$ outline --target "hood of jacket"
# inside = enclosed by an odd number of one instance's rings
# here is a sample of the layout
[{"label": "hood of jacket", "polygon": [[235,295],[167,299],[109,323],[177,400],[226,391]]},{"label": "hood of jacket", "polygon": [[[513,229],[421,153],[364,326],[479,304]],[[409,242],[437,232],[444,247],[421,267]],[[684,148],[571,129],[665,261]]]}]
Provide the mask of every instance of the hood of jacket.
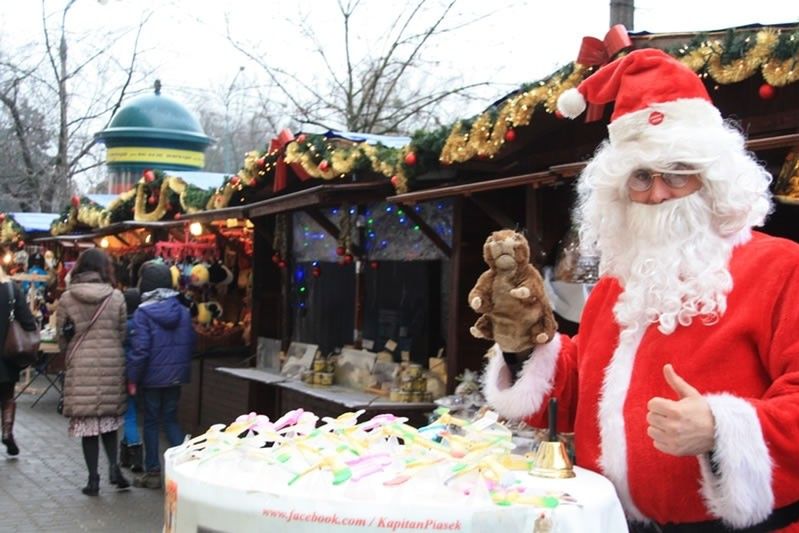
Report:
[{"label": "hood of jacket", "polygon": [[103,282],[99,274],[92,272],[85,272],[76,276],[72,279],[68,290],[73,296],[77,300],[83,303],[92,304],[96,304],[100,302],[110,295],[114,289],[110,284]]},{"label": "hood of jacket", "polygon": [[182,314],[186,312],[186,307],[182,305],[176,296],[172,296],[167,298],[148,302],[140,306],[136,312],[144,314],[163,328],[171,330],[176,328],[180,322]]}]

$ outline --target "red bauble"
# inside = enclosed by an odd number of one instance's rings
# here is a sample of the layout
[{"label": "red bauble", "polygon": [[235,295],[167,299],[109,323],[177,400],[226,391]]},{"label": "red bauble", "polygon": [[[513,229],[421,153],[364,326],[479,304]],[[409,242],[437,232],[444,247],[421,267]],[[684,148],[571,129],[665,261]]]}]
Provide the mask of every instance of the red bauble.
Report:
[{"label": "red bauble", "polygon": [[330,168],[330,164],[327,160],[323,160],[318,164],[318,169],[323,172],[325,172]]},{"label": "red bauble", "polygon": [[378,261],[371,261],[370,263],[370,267],[375,270],[378,269],[379,265]]},{"label": "red bauble", "polygon": [[405,155],[404,160],[405,164],[409,166],[412,166],[416,164],[417,160],[416,154],[413,152],[409,152]]},{"label": "red bauble", "polygon": [[504,138],[506,142],[512,142],[516,140],[516,132],[514,129],[510,128],[508,129],[507,129],[504,135]]},{"label": "red bauble", "polygon": [[557,119],[562,119],[564,118],[563,114],[558,110],[555,110],[554,114]]},{"label": "red bauble", "polygon": [[353,260],[353,256],[350,254],[346,254],[343,258],[343,260],[344,264],[348,264],[352,263]]},{"label": "red bauble", "polygon": [[287,265],[286,261],[282,260],[281,259],[278,263],[279,268],[284,269],[285,269]]},{"label": "red bauble", "polygon": [[393,175],[390,179],[391,184],[396,188],[398,186],[399,182],[399,178],[397,175]]},{"label": "red bauble", "polygon": [[73,195],[71,198],[71,205],[75,208],[77,209],[80,205],[80,197],[77,195]]},{"label": "red bauble", "polygon": [[[174,215],[174,218],[175,220],[179,220],[181,217],[182,216],[180,212],[178,212]],[[171,206],[170,207],[171,209]]]},{"label": "red bauble", "polygon": [[320,277],[321,273],[321,271],[319,267],[314,267],[311,272],[311,273],[314,278],[316,278]]},{"label": "red bauble", "polygon": [[234,176],[230,179],[229,183],[234,186],[236,186],[240,183],[240,179],[239,176]]},{"label": "red bauble", "polygon": [[149,170],[145,170],[143,174],[144,180],[147,183],[151,183],[155,178],[155,173],[151,170],[147,169]]},{"label": "red bauble", "polygon": [[300,134],[296,139],[297,144],[298,143],[302,143],[306,142],[307,138],[308,137],[304,134]]},{"label": "red bauble", "polygon": [[155,205],[158,203],[158,199],[154,194],[148,197],[148,204],[151,205]]},{"label": "red bauble", "polygon": [[769,100],[774,98],[776,91],[774,87],[768,83],[764,83],[759,87],[758,92],[760,98],[764,100]]},{"label": "red bauble", "polygon": [[266,163],[265,158],[262,157],[256,160],[256,165],[261,169],[263,169],[265,167]]},{"label": "red bauble", "polygon": [[344,255],[346,251],[344,247],[342,246],[338,246],[336,249],[336,255],[338,256],[342,256]]}]

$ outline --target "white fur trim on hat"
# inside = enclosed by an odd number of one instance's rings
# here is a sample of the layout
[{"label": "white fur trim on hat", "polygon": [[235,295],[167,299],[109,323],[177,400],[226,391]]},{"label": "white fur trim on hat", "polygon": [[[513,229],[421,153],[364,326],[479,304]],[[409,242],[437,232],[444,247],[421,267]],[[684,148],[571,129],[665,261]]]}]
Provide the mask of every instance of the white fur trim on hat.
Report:
[{"label": "white fur trim on hat", "polygon": [[570,88],[565,91],[558,97],[557,104],[558,111],[565,117],[573,119],[579,116],[586,109],[587,105],[585,97],[575,88]]},{"label": "white fur trim on hat", "polygon": [[506,418],[512,420],[522,419],[535,413],[540,409],[544,398],[552,389],[558,357],[561,347],[561,336],[556,334],[552,341],[544,345],[537,346],[518,374],[518,380],[510,387],[510,373],[502,355],[502,351],[496,343],[490,350],[491,355],[483,377],[483,392],[490,407]]},{"label": "white fur trim on hat", "polygon": [[615,120],[608,126],[609,138],[612,145],[629,140],[637,140],[644,136],[659,135],[664,131],[677,127],[682,128],[691,128],[699,131],[703,128],[721,126],[723,122],[721,115],[718,109],[706,100],[698,98],[676,100],[662,103],[654,103],[645,109],[625,114]]},{"label": "white fur trim on hat", "polygon": [[716,422],[716,442],[713,457],[717,464],[719,475],[714,474],[706,454],[698,457],[702,476],[701,492],[710,513],[734,528],[744,528],[762,522],[771,514],[774,504],[774,495],[772,487],[772,463],[755,408],[744,399],[727,394],[705,395]]}]

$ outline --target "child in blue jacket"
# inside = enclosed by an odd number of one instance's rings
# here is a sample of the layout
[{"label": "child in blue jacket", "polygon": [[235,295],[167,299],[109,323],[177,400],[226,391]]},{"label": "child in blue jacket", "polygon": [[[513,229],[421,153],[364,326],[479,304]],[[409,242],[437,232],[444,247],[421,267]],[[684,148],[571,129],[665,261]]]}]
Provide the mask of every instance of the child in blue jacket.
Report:
[{"label": "child in blue jacket", "polygon": [[139,275],[139,289],[141,296],[141,304],[134,314],[132,346],[127,368],[128,381],[131,391],[141,396],[144,413],[143,429],[145,456],[145,473],[134,481],[135,486],[150,488],[161,488],[161,469],[159,449],[159,418],[163,419],[163,428],[170,446],[176,446],[182,443],[185,435],[177,423],[177,411],[181,385],[189,382],[191,359],[195,342],[195,335],[189,310],[178,298],[179,293],[172,289],[172,276],[166,264],[159,260],[151,260],[142,265]]}]

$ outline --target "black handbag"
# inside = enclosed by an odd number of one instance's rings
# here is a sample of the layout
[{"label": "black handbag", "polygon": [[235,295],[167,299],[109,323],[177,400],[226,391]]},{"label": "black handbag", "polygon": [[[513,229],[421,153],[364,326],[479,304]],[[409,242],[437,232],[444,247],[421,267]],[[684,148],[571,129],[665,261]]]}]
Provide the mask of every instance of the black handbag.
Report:
[{"label": "black handbag", "polygon": [[35,363],[39,355],[40,335],[38,330],[30,331],[26,331],[22,326],[15,318],[15,306],[16,302],[12,285],[10,282],[6,284],[10,294],[9,301],[10,309],[8,326],[3,353],[3,358],[8,362],[12,362],[22,369]]}]

